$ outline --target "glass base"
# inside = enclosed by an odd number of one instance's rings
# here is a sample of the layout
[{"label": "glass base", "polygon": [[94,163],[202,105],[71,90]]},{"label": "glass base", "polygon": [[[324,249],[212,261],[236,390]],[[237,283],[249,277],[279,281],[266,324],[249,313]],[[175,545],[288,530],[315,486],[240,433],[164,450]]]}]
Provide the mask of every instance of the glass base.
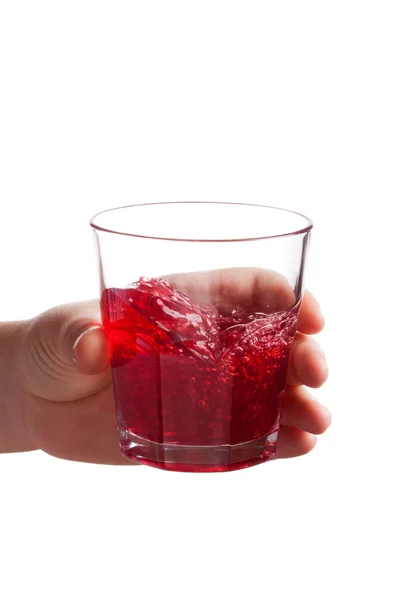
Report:
[{"label": "glass base", "polygon": [[194,446],[171,444],[162,444],[141,438],[133,434],[128,430],[119,428],[121,452],[128,459],[138,463],[166,470],[185,472],[220,472],[238,470],[268,461],[275,457],[278,432],[277,430],[267,436],[241,444],[233,445],[204,446]]}]

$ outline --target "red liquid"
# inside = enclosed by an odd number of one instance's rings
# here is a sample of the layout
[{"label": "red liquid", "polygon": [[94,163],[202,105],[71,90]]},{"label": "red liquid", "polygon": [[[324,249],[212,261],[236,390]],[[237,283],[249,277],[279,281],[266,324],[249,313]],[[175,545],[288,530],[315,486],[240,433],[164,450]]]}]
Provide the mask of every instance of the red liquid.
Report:
[{"label": "red liquid", "polygon": [[[197,305],[163,279],[142,279],[123,290],[112,288],[104,291],[101,301],[103,322],[113,347],[112,369],[122,452],[129,458],[171,470],[210,471],[230,470],[262,462],[274,456],[281,405],[280,393],[284,388],[290,347],[296,328],[297,307],[288,312],[269,315],[245,312],[238,306],[230,316],[221,316],[213,306]],[[178,453],[182,447],[225,447],[208,464],[201,448],[185,448],[186,455]],[[167,459],[175,453],[179,462]],[[173,448],[166,455],[165,448]],[[228,446],[237,446],[229,451]]]}]

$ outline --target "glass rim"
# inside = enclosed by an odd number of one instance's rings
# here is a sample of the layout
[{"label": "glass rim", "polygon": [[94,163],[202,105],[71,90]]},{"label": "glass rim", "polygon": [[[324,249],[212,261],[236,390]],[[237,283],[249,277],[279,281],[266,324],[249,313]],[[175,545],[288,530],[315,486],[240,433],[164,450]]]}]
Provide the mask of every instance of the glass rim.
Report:
[{"label": "glass rim", "polygon": [[[312,220],[303,214],[292,210],[278,207],[260,204],[240,202],[196,201],[179,201],[165,202],[147,202],[116,207],[100,211],[91,218],[89,223],[92,228],[97,231],[136,238],[153,240],[177,242],[184,242],[219,243],[246,242],[287,237],[303,234],[311,231],[314,225]],[[96,224],[96,219],[106,213],[127,209],[146,206],[187,205],[191,204],[237,206],[243,206],[263,208],[284,212],[296,215],[304,219],[306,223],[304,227],[279,234],[243,238],[221,239],[210,239],[175,237],[168,237],[152,236],[106,228]]]}]

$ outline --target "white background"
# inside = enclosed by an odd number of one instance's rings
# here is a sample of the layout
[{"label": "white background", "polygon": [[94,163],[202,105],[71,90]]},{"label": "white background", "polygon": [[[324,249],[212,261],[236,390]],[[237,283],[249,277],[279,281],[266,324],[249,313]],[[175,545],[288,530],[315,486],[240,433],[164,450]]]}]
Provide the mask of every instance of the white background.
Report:
[{"label": "white background", "polygon": [[398,221],[400,145],[399,38],[398,2],[383,1],[173,1],[3,1],[0,5],[0,277],[0,316],[3,320],[27,318],[55,304],[97,295],[97,272],[88,218],[98,210],[137,201],[188,200],[256,201],[302,211],[316,222],[308,270],[308,283],[321,302],[328,324],[321,337],[330,363],[330,381],[317,395],[333,412],[333,425],[309,457],[280,461],[229,474],[173,474],[147,468],[120,468],[69,463],[38,453],[0,457],[0,598],[51,598],[285,598],[398,598],[399,480],[398,421]]}]

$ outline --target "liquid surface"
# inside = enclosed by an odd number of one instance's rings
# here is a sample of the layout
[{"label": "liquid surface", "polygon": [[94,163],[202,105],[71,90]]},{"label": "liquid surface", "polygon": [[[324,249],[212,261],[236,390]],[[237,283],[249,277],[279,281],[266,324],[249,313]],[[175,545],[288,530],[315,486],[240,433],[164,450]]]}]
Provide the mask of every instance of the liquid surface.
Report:
[{"label": "liquid surface", "polygon": [[214,306],[196,304],[188,296],[174,288],[164,279],[143,279],[123,289],[111,288],[104,291],[101,301],[102,319],[113,348],[112,369],[119,427],[143,439],[158,443],[197,446],[236,445],[266,436],[278,429],[281,405],[280,392],[284,389],[290,346],[295,332],[298,307],[289,311],[268,315],[256,312],[251,313],[238,306],[228,315],[221,315]]}]

